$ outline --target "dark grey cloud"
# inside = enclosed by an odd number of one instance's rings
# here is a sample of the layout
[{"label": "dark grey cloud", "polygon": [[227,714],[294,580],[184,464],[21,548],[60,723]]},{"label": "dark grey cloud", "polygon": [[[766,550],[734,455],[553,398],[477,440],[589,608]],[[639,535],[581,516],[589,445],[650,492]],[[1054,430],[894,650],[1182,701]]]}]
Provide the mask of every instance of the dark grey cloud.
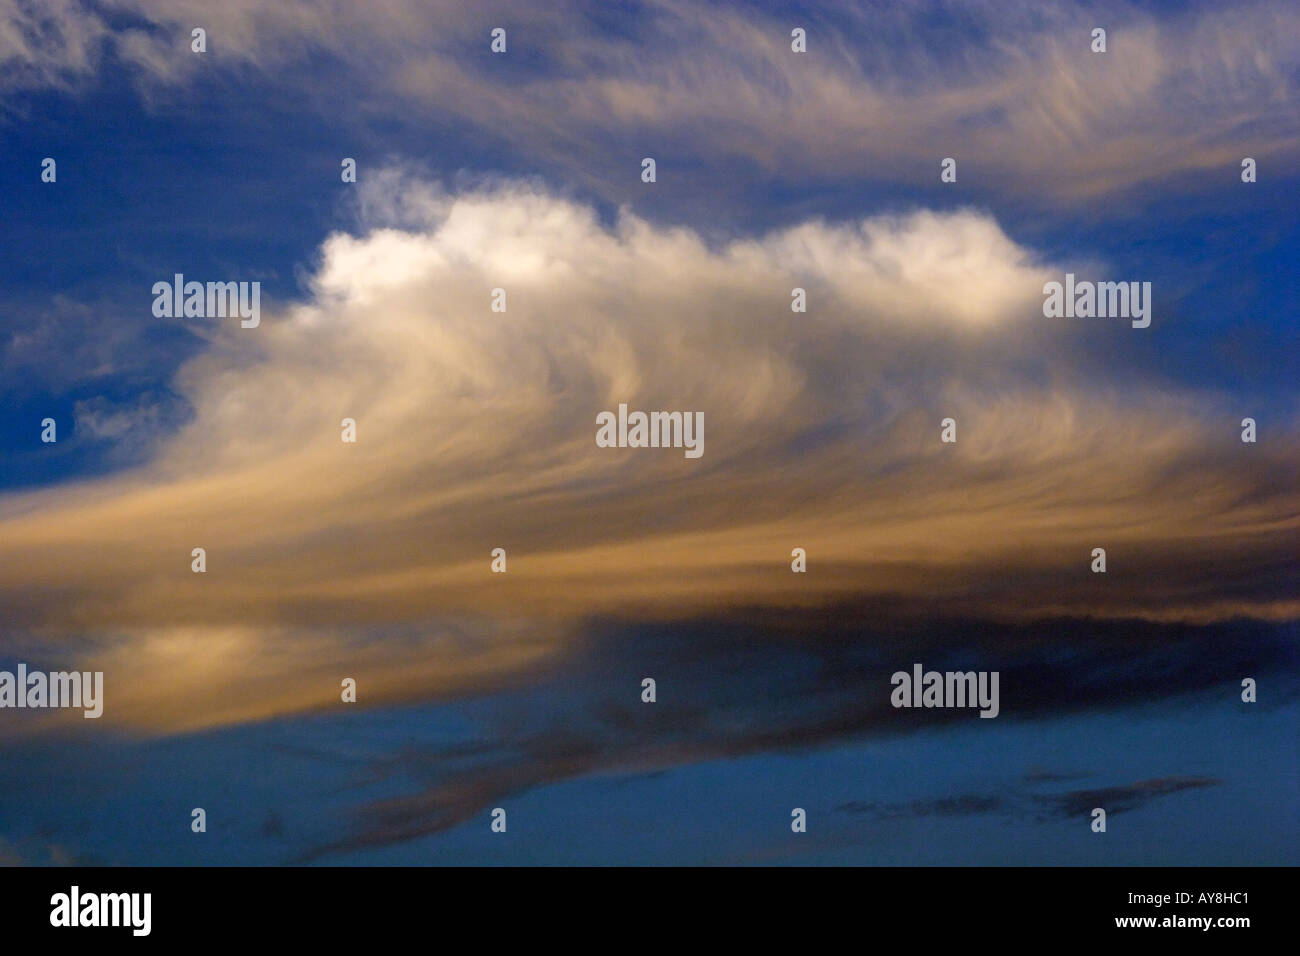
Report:
[{"label": "dark grey cloud", "polygon": [[1036,796],[1034,800],[1051,814],[1059,818],[1086,817],[1095,808],[1103,808],[1108,816],[1139,809],[1156,799],[1185,790],[1214,786],[1223,783],[1219,779],[1194,776],[1176,776],[1145,780],[1123,785],[1071,791],[1061,794]]},{"label": "dark grey cloud", "polygon": [[[998,814],[1041,821],[1052,819],[1088,818],[1095,807],[1104,809],[1108,816],[1140,809],[1160,798],[1182,791],[1220,785],[1223,781],[1215,778],[1192,776],[1172,776],[1092,789],[1081,789],[1055,794],[1035,793],[1022,789],[1000,794],[988,793],[970,793],[947,797],[900,802],[850,801],[836,806],[834,810],[857,816],[866,816],[878,821],[911,818],[976,816]],[[1047,774],[1053,780],[1075,778],[1078,774]]]},{"label": "dark grey cloud", "polygon": [[[1267,675],[1275,705],[1295,698],[1295,627],[1242,623],[1201,628],[1132,622],[1051,621],[1022,627],[975,621],[873,627],[862,613],[844,607],[831,615],[794,614],[760,623],[731,620],[655,627],[596,624],[569,654],[537,673],[534,682],[493,700],[473,746],[406,748],[370,762],[375,771],[408,792],[360,804],[345,837],[315,846],[302,859],[327,859],[335,853],[395,844],[448,830],[518,793],[591,773],[649,773],[691,762],[769,752],[802,752],[857,737],[903,734],[983,722],[972,709],[895,709],[889,704],[890,674],[920,661],[928,669],[999,670],[1002,720],[1030,720],[1165,702],[1195,693],[1202,706],[1241,707],[1239,677]],[[962,793],[895,803],[864,799],[837,806],[841,812],[878,818],[1001,815],[1040,820],[1070,817],[1098,806],[1121,813],[1185,789],[1216,785],[1218,780],[1186,775],[1059,792],[1054,787],[1092,774],[1067,766],[1058,770],[1033,770],[1002,791]],[[640,679],[655,676],[659,699],[652,707],[639,702]],[[358,786],[373,776],[358,773]]]}]

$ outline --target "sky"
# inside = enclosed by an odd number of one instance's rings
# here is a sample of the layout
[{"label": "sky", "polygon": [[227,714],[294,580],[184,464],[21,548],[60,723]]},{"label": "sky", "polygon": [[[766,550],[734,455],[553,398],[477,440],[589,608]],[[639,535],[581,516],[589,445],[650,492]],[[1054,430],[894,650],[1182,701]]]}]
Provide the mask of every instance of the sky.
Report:
[{"label": "sky", "polygon": [[[0,708],[0,861],[21,864],[1294,864],[1297,860],[1297,531],[1300,526],[1297,301],[1300,15],[1294,5],[954,3],[829,4],[332,2],[0,0],[0,667],[103,672],[104,715]],[[891,674],[914,666],[1000,673],[1001,713],[892,707]],[[702,413],[704,451],[599,447],[596,416],[619,407]],[[1044,285],[1064,278],[1151,283],[1151,319],[1045,316]],[[189,280],[260,282],[261,319],[156,316],[154,283]],[[1105,834],[1090,829],[1093,807],[1112,817]]]}]

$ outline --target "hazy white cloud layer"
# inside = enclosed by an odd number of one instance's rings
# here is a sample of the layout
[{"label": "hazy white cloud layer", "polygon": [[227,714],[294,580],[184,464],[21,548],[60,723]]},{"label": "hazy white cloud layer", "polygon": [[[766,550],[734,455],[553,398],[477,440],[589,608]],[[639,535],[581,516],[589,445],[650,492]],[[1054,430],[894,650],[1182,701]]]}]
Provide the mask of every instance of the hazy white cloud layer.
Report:
[{"label": "hazy white cloud layer", "polygon": [[[317,93],[320,108],[347,112],[369,103],[402,104],[412,115],[467,121],[481,135],[608,192],[612,185],[590,165],[590,157],[625,149],[633,166],[646,153],[684,162],[733,163],[802,182],[844,177],[931,185],[942,157],[957,157],[962,183],[1071,202],[1198,173],[1230,181],[1245,154],[1267,164],[1292,163],[1300,153],[1300,117],[1294,85],[1300,61],[1300,8],[1290,1],[1200,6],[1159,15],[1120,3],[1047,9],[1035,2],[956,3],[937,16],[932,5],[879,3],[783,17],[753,9],[682,0],[652,0],[635,13],[592,1],[534,5],[397,0],[383,5],[383,16],[352,0],[231,0],[108,0],[101,4],[0,0],[0,97],[32,88],[71,88],[108,64],[130,70],[150,97],[216,70],[254,79],[263,72]],[[509,31],[506,57],[488,51],[488,32],[498,25]],[[792,54],[789,33],[796,25],[808,30],[808,53]],[[1090,32],[1100,26],[1108,30],[1108,53],[1090,52]],[[207,29],[208,54],[190,52],[190,29]]]},{"label": "hazy white cloud layer", "polygon": [[[388,171],[363,184],[364,223],[324,242],[304,301],[245,330],[235,320],[204,320],[212,346],[182,367],[174,384],[194,414],[140,469],[0,498],[0,596],[10,626],[5,649],[107,672],[106,719],[170,727],[219,723],[336,701],[341,676],[361,678],[367,702],[451,690],[504,674],[557,648],[590,616],[664,620],[742,607],[819,607],[846,600],[895,600],[924,612],[1019,618],[1067,614],[1205,621],[1237,616],[1295,617],[1296,410],[1270,408],[1260,444],[1239,441],[1241,409],[1210,394],[1112,386],[1086,378],[1070,323],[1100,323],[1114,353],[1162,327],[1134,331],[1125,320],[1043,318],[1041,286],[1071,264],[1040,262],[982,212],[918,213],[841,225],[814,222],[718,247],[625,214],[609,229],[586,207],[518,182],[452,195]],[[595,416],[618,406],[704,412],[704,457],[691,461],[678,449],[598,449]],[[1107,548],[1108,574],[1089,572],[1091,548]],[[808,290],[808,314],[790,312],[792,287]],[[793,547],[808,550],[808,574],[790,573]],[[490,574],[489,553],[506,548],[509,572]],[[958,420],[958,443],[940,443],[942,418]],[[116,417],[91,407],[98,431],[110,437]],[[192,548],[207,548],[207,573],[190,572]],[[357,420],[357,444],[340,441],[341,419]],[[492,288],[506,289],[508,312],[490,312]]]}]

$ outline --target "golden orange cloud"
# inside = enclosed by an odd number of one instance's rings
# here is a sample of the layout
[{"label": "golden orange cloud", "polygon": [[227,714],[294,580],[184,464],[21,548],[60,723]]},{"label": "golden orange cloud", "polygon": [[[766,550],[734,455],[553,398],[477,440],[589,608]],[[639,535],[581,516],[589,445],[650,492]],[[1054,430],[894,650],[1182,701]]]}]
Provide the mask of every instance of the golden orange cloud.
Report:
[{"label": "golden orange cloud", "polygon": [[[592,615],[663,619],[756,606],[817,607],[848,599],[887,598],[924,610],[1015,618],[1064,614],[1204,621],[1240,616],[1292,619],[1300,609],[1290,582],[1298,518],[1294,410],[1273,410],[1271,432],[1257,445],[1239,442],[1240,411],[1211,395],[1089,382],[1075,359],[1068,321],[1042,317],[1041,287],[1054,272],[979,212],[917,213],[843,225],[816,222],[715,248],[688,230],[656,227],[629,215],[606,229],[588,208],[517,183],[448,196],[394,173],[373,178],[367,208],[385,209],[404,196],[403,225],[370,221],[362,235],[329,238],[305,301],[244,330],[235,321],[211,327],[211,347],[180,370],[176,383],[195,415],[144,468],[0,498],[0,587],[13,635],[50,656],[88,634],[98,641],[74,666],[106,670],[108,718],[140,726],[199,727],[332,703],[341,676],[365,677],[367,702],[454,691],[540,660]],[[596,415],[619,405],[704,412],[704,455],[690,460],[678,449],[597,448]],[[1117,320],[1110,331],[1116,355],[1140,332]],[[1089,572],[1091,548],[1107,548],[1108,574]],[[807,549],[808,574],[790,573],[794,547]],[[790,311],[794,286],[807,289],[809,312]],[[490,573],[490,551],[507,551],[508,573]],[[958,442],[940,442],[940,421],[957,420]],[[358,442],[340,441],[341,419],[356,419]],[[207,572],[191,573],[192,548],[206,548]],[[492,289],[507,289],[507,312],[490,311]]]}]

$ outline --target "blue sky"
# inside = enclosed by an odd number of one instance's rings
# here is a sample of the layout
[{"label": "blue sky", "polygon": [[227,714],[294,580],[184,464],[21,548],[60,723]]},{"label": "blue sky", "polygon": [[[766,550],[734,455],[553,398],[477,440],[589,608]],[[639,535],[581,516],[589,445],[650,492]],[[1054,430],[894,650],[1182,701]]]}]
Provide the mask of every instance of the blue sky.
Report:
[{"label": "blue sky", "polygon": [[[1284,863],[1296,860],[1297,250],[1300,50],[1292,4],[863,4],[564,3],[550,7],[397,3],[374,15],[326,3],[0,2],[0,234],[5,252],[0,313],[0,663],[104,669],[109,692],[99,723],[0,712],[0,740],[18,782],[0,798],[0,860],[143,863],[427,862]],[[999,719],[899,724],[886,708],[888,678],[918,651],[1025,676]],[[710,448],[698,463],[595,454],[590,417],[621,402],[704,409]],[[1154,324],[1044,318],[1040,285],[1065,273],[1152,282]],[[186,278],[261,281],[264,327],[151,315],[153,282]],[[1102,843],[1067,812],[1070,794],[1134,801]],[[364,436],[350,459],[337,458],[339,418],[355,414]],[[663,695],[648,717],[638,680],[657,666]],[[360,674],[361,702],[339,714],[338,680]],[[209,845],[187,831],[190,806],[210,808]],[[954,454],[940,458],[939,419],[961,421]],[[511,834],[493,843],[486,811],[508,806]],[[487,312],[487,290],[504,283],[512,298],[506,317]],[[791,805],[810,808],[807,840],[788,832]],[[788,289],[802,282],[814,306],[792,317]],[[504,581],[487,571],[498,543],[512,554]],[[191,575],[189,548],[203,543],[213,571]],[[789,574],[791,547],[808,548],[811,574]],[[1088,573],[1089,551],[1109,547],[1107,577]],[[1239,701],[1241,677],[1261,679],[1260,704]],[[1027,640],[1056,652],[1024,671]],[[488,32],[507,28],[508,53],[490,53]],[[1108,52],[1089,51],[1092,27],[1108,28]],[[1238,440],[1245,416],[1258,420],[1258,445]],[[808,29],[808,53],[789,50],[793,26]],[[194,25],[208,30],[208,53],[188,49]],[[358,183],[340,182],[341,158],[357,159]],[[39,441],[44,417],[58,421],[58,443]],[[642,157],[657,158],[657,182],[640,181]],[[1258,160],[1258,182],[1240,181],[1244,156]],[[946,156],[957,158],[957,183],[939,182]],[[45,156],[57,159],[57,183],[40,182]],[[836,692],[816,677],[849,668]]]}]

